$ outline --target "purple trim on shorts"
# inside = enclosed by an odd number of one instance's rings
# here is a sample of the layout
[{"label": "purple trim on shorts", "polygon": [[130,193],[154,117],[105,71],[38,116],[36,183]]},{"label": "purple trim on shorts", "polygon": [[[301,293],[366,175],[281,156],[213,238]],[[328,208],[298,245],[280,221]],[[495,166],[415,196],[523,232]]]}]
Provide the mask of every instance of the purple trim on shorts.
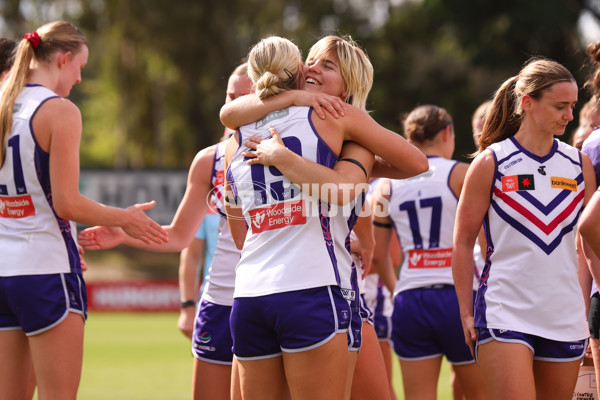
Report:
[{"label": "purple trim on shorts", "polygon": [[192,337],[191,349],[195,358],[202,361],[215,364],[226,365],[231,365],[233,360],[233,354],[232,349],[233,343],[229,321],[231,312],[231,306],[220,305],[202,300],[197,310]]},{"label": "purple trim on shorts", "polygon": [[35,335],[46,331],[58,325],[71,313],[81,314],[84,321],[87,317],[87,293],[85,284],[80,274],[74,273],[62,273],[64,274],[25,275],[0,278],[0,330],[23,330],[27,336]]},{"label": "purple trim on shorts", "polygon": [[347,332],[350,315],[349,307],[338,286],[319,287],[255,297],[239,297],[234,299],[230,321],[233,338],[235,357],[241,360],[256,360],[277,357],[283,352],[300,352],[313,349],[326,343],[338,334]]},{"label": "purple trim on shorts", "polygon": [[477,351],[479,346],[490,342],[494,340],[505,343],[516,343],[521,344],[527,347],[532,351],[534,361],[561,362],[569,362],[579,360],[583,357],[588,346],[588,338],[583,339],[576,341],[556,341],[538,336],[515,331],[500,329],[478,328],[477,331],[478,338],[474,347],[474,352],[477,360]]}]

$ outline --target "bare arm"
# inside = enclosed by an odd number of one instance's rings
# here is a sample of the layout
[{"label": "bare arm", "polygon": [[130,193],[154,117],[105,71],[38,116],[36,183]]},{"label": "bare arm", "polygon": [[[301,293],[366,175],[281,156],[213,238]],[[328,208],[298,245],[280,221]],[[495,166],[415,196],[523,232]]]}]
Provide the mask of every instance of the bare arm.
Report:
[{"label": "bare arm", "polygon": [[598,260],[590,250],[590,254],[586,254],[584,248],[585,246],[580,234],[577,234],[575,241],[577,253],[577,266],[578,276],[581,288],[585,306],[585,314],[587,318],[589,313],[591,289],[592,285],[592,272],[598,269],[598,265],[592,266],[592,262],[598,262]]},{"label": "bare arm", "polygon": [[460,162],[455,165],[453,169],[449,179],[449,185],[452,190],[458,199],[462,191],[463,186],[467,171],[468,171],[469,165],[465,163]]},{"label": "bare arm", "polygon": [[389,180],[381,180],[378,185],[373,196],[373,218],[375,242],[375,246],[373,260],[373,270],[378,273],[381,280],[391,293],[393,294],[397,279],[395,272],[390,250],[392,241],[393,229],[389,215],[389,207],[390,185]]},{"label": "bare arm", "polygon": [[208,200],[210,189],[210,173],[213,161],[215,146],[211,146],[199,152],[193,161],[189,171],[186,189],[184,196],[170,225],[163,227],[169,236],[169,242],[161,244],[150,244],[135,240],[123,235],[119,230],[102,227],[89,228],[80,233],[80,243],[87,249],[94,250],[111,248],[117,245],[122,244],[146,250],[168,252],[175,252],[180,251],[189,245],[202,222],[208,207]]},{"label": "bare arm", "polygon": [[[250,165],[259,164],[276,167],[288,179],[310,195],[333,204],[346,204],[355,199],[360,192],[368,189],[368,175],[371,170],[373,162],[373,155],[367,150],[355,143],[349,142],[344,143],[339,160],[332,169],[311,161],[297,154],[285,147],[283,141],[274,127],[268,127],[273,138],[265,140],[253,137],[243,144],[256,151],[247,151],[242,154],[252,158],[246,162]],[[364,172],[358,165],[346,159],[358,161],[364,168]]]},{"label": "bare arm", "polygon": [[428,162],[426,156],[417,148],[408,142],[400,135],[381,126],[366,112],[355,107],[349,105],[344,118],[339,119],[344,131],[344,140],[356,142],[374,154],[380,157],[394,167],[402,177],[408,177],[420,174],[428,170]]},{"label": "bare arm", "polygon": [[[198,282],[199,271],[198,267],[204,255],[205,245],[205,240],[194,238],[189,246],[181,251],[179,269],[178,273],[180,297],[181,302],[192,300],[195,302],[197,298],[196,290]],[[195,319],[195,307],[189,306],[180,309],[180,314],[177,325],[181,332],[187,337],[191,338]]]},{"label": "bare arm", "polygon": [[474,328],[473,305],[473,263],[473,249],[485,215],[490,206],[490,191],[495,171],[495,164],[491,151],[485,151],[476,158],[469,168],[467,173],[463,191],[459,200],[454,230],[453,245],[452,267],[453,277],[458,299],[465,338],[465,341],[473,351],[473,343],[477,336]]},{"label": "bare arm", "polygon": [[220,114],[221,122],[227,127],[234,129],[261,119],[271,112],[283,109],[293,105],[298,106],[306,106],[313,107],[319,118],[325,119],[324,109],[335,118],[343,116],[346,105],[339,97],[302,90],[289,90],[278,95],[269,97],[262,100],[255,94],[251,94],[239,97],[231,102],[225,104],[221,109]]},{"label": "bare arm", "polygon": [[391,164],[380,157],[375,155],[375,160],[372,171],[371,177],[374,178],[407,179],[415,175],[411,172],[408,172],[404,170],[396,168]]},{"label": "bare arm", "polygon": [[598,257],[600,257],[600,225],[598,223],[600,216],[600,191],[594,191],[596,188],[595,175],[591,161],[586,155],[582,153],[583,169],[585,185],[585,203],[587,204],[581,215],[579,222],[579,232],[591,251]]},{"label": "bare arm", "polygon": [[76,106],[68,100],[59,98],[49,100],[41,106],[33,121],[34,129],[39,132],[45,147],[49,153],[50,179],[52,187],[52,198],[54,209],[60,217],[88,225],[102,225],[122,227],[127,234],[135,238],[147,242],[164,243],[167,239],[166,233],[159,225],[146,216],[144,211],[154,206],[154,202],[135,205],[125,209],[107,206],[96,202],[82,195],[79,191],[79,149],[82,127],[80,112]]},{"label": "bare arm", "polygon": [[371,269],[374,248],[375,244],[373,232],[372,218],[370,210],[371,207],[368,201],[365,202],[353,229],[355,234],[358,239],[358,249],[356,245],[354,247],[360,258],[362,264],[363,274],[362,278],[364,279],[369,273]]},{"label": "bare arm", "polygon": [[[225,207],[229,229],[237,248],[241,250],[243,247],[247,233],[247,228],[243,214],[240,205],[235,204],[234,197],[232,189],[227,180],[227,173],[225,173]],[[230,163],[239,145],[237,135],[233,135],[228,141],[225,157],[225,166],[224,170],[227,171]]]}]

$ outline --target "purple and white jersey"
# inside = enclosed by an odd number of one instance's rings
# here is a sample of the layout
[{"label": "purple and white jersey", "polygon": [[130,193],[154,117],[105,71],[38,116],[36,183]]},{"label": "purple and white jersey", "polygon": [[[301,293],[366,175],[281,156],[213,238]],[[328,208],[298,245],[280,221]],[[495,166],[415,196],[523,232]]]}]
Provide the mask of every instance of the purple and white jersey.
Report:
[{"label": "purple and white jersey", "polygon": [[224,172],[225,152],[227,144],[227,141],[222,141],[215,145],[213,161],[213,166],[211,172],[211,194],[214,196],[215,206],[219,214],[224,218],[226,218],[226,214],[224,204]]},{"label": "purple and white jersey", "polygon": [[490,207],[484,219],[488,248],[487,258],[475,304],[475,327],[511,330],[559,341],[569,341],[580,340],[589,336],[581,288],[578,281],[575,242],[576,225],[583,205],[585,188],[581,157],[578,150],[556,139],[551,150],[546,156],[541,157],[527,151],[512,137],[489,147],[495,159],[496,169],[490,195]]},{"label": "purple and white jersey", "polygon": [[240,257],[240,251],[236,246],[229,230],[226,218],[221,218],[219,225],[219,234],[216,248],[206,281],[207,281],[202,298],[214,304],[229,306],[233,305],[233,297],[235,282],[235,269]]},{"label": "purple and white jersey", "polygon": [[[440,284],[454,285],[451,266],[453,235],[458,199],[449,185],[450,176],[457,162],[440,157],[429,156],[429,171],[412,178],[397,180],[390,180],[389,215],[399,240],[403,255],[399,277],[393,295],[406,290]],[[474,277],[473,290],[477,288],[478,280]]]},{"label": "purple and white jersey", "polygon": [[331,205],[330,213],[331,217],[331,232],[334,242],[336,258],[340,273],[340,285],[344,297],[354,305],[358,306],[358,298],[364,287],[364,281],[362,278],[363,271],[361,262],[358,257],[351,253],[350,248],[350,242],[358,239],[352,230],[357,220],[364,202],[365,194],[359,194],[356,199],[345,205]]},{"label": "purple and white jersey", "polygon": [[248,230],[240,260],[237,266],[234,297],[252,297],[330,285],[340,285],[339,275],[331,229],[331,222],[328,216],[329,205],[305,194],[276,168],[259,165],[248,165],[242,151],[249,150],[242,144],[251,136],[270,138],[268,127],[273,124],[281,136],[286,147],[309,160],[331,168],[339,158],[318,134],[311,121],[312,108],[306,107],[290,107],[269,114],[262,120],[239,128],[238,137],[240,145],[232,159],[227,172],[227,178],[242,210]]},{"label": "purple and white jersey", "polygon": [[393,305],[389,291],[380,279],[379,274],[369,274],[365,280],[365,287],[364,292],[367,305],[373,312],[376,316],[391,317],[393,310]]},{"label": "purple and white jersey", "polygon": [[223,203],[224,195],[224,155],[227,142],[223,141],[215,145],[214,159],[211,174],[211,192],[214,196],[217,209],[221,218],[219,225],[219,231],[216,248],[206,281],[207,281],[202,298],[214,304],[229,306],[233,305],[233,297],[235,281],[235,269],[240,257],[240,252],[237,248],[229,230]]},{"label": "purple and white jersey", "polygon": [[600,186],[600,127],[596,127],[588,137],[583,143],[582,148],[582,152],[586,154],[591,160],[594,167],[596,178],[596,184]]},{"label": "purple and white jersey", "polygon": [[[600,186],[600,127],[596,127],[590,135],[584,142],[582,146],[582,152],[586,154],[590,159],[594,168],[596,179],[596,184]],[[592,287],[590,296],[593,296],[598,290],[596,283],[593,280]]]},{"label": "purple and white jersey", "polygon": [[77,246],[75,224],[58,216],[53,208],[49,169],[49,154],[39,147],[32,126],[32,120],[41,105],[49,99],[60,96],[46,88],[38,85],[27,85],[17,97],[14,108],[12,130],[8,136],[4,163],[0,168],[0,255],[0,276],[8,276],[65,273],[81,273],[80,259]]}]

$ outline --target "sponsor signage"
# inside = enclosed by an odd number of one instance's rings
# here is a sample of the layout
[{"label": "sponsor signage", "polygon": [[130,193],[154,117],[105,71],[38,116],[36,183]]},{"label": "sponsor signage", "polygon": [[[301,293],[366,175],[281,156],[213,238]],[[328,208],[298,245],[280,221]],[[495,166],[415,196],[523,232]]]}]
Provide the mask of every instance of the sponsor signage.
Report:
[{"label": "sponsor signage", "polygon": [[0,196],[0,217],[5,218],[22,218],[35,215],[35,208],[33,204],[32,199],[30,195],[25,195],[14,197]]},{"label": "sponsor signage", "polygon": [[304,201],[295,201],[278,203],[271,205],[254,209],[249,211],[251,222],[251,228],[253,233],[258,233],[283,227],[293,225],[301,225],[306,223],[306,216],[304,212]]},{"label": "sponsor signage", "polygon": [[448,248],[449,249],[429,249],[425,250],[423,249],[409,250],[408,258],[409,262],[408,267],[411,268],[447,268],[451,267],[452,249]]},{"label": "sponsor signage", "polygon": [[523,190],[535,190],[535,186],[534,179],[533,175],[528,174],[526,175],[521,175],[503,176],[501,180],[503,192],[509,192]]},{"label": "sponsor signage", "polygon": [[180,307],[180,297],[178,284],[178,280],[162,280],[158,281],[134,281],[128,282],[124,281],[112,282],[87,282],[88,298],[88,309],[94,311],[179,311]]}]

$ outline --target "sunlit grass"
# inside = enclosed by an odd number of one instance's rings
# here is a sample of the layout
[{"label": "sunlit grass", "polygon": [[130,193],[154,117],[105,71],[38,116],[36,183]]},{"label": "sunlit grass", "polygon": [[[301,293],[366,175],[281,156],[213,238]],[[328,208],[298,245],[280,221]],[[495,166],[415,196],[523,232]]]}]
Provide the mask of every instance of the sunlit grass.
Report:
[{"label": "sunlit grass", "polygon": [[[90,314],[86,324],[84,358],[84,363],[78,398],[84,400],[162,400],[191,399],[192,365],[193,360],[190,349],[190,341],[181,334],[176,327],[178,313],[102,313],[96,312]],[[438,386],[438,400],[451,400],[448,363],[444,361]],[[402,386],[398,361],[394,355],[394,386],[399,400],[403,399]]]}]

